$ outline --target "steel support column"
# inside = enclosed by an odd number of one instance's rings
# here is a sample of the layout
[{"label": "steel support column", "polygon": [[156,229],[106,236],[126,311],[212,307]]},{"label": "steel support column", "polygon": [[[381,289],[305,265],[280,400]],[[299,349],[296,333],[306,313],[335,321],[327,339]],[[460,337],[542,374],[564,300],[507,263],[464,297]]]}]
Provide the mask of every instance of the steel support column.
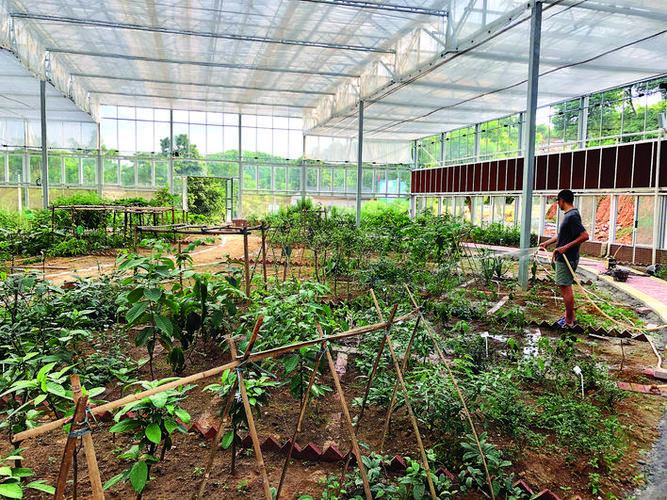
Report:
[{"label": "steel support column", "polygon": [[[542,11],[542,2],[537,1],[533,4],[531,17],[529,66],[526,123],[525,133],[526,137],[526,142],[523,177],[521,222],[520,233],[520,249],[530,249],[532,200],[534,176],[536,114],[538,90]],[[524,255],[520,258],[518,280],[522,289],[526,290],[528,286],[528,277],[529,257]]]},{"label": "steel support column", "polygon": [[306,184],[307,180],[306,171],[306,135],[303,135],[302,148],[301,174],[301,187],[300,185],[301,192],[301,196],[302,202],[305,202],[306,196]]},{"label": "steel support column", "polygon": [[170,109],[170,114],[169,125],[170,129],[169,134],[170,148],[169,155],[168,176],[169,190],[170,194],[174,194],[174,144],[173,113],[173,109]]},{"label": "steel support column", "polygon": [[97,124],[96,144],[97,148],[96,161],[96,175],[97,191],[100,198],[103,196],[103,186],[104,178],[103,161],[101,151],[101,126],[99,122]]},{"label": "steel support column", "polygon": [[47,142],[46,102],[46,82],[43,80],[40,81],[40,106],[41,128],[42,167],[42,185],[43,207],[44,209],[48,209],[49,203],[49,190],[48,167]]},{"label": "steel support column", "polygon": [[356,203],[356,227],[359,228],[361,220],[361,203],[363,172],[362,174],[363,151],[363,141],[364,101],[360,99],[359,106],[359,115],[358,120],[359,124],[358,129],[358,145],[357,168],[357,180]]},{"label": "steel support column", "polygon": [[238,116],[238,149],[239,171],[238,194],[238,201],[237,218],[243,218],[243,209],[242,204],[244,184],[243,179],[244,172],[243,165],[242,142],[242,116],[240,113]]}]

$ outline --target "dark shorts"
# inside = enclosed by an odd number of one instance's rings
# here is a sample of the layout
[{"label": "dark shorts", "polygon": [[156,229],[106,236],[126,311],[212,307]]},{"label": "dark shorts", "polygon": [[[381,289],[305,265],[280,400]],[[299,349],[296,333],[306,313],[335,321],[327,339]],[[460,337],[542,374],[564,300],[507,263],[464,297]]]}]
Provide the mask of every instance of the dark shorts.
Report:
[{"label": "dark shorts", "polygon": [[[574,282],[574,278],[566,262],[561,262],[557,260],[554,261],[555,267],[555,284],[561,286],[571,286]],[[578,257],[569,263],[571,267],[573,271],[576,271],[579,259]]]}]

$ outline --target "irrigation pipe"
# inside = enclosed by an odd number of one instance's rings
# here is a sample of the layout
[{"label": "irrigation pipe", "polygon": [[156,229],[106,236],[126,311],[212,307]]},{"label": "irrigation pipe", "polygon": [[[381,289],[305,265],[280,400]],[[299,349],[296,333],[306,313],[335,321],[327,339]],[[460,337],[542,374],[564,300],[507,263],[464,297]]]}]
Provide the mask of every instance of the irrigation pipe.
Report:
[{"label": "irrigation pipe", "polygon": [[404,286],[409,295],[414,306],[419,312],[428,333],[432,340],[440,358],[443,363],[454,386],[458,396],[462,404],[466,417],[470,423],[472,432],[477,445],[484,468],[488,485],[492,500],[495,500],[495,496],[485,456],[483,451],[471,416],[459,387],[449,365],[436,340],[435,336],[424,317],[420,307],[417,304],[408,286],[404,284]]},{"label": "irrigation pipe", "polygon": [[[166,383],[154,388],[134,394],[90,409],[93,415],[99,415],[111,410],[164,391],[207,378],[221,373],[227,370],[236,368],[245,362],[251,362],[272,357],[304,347],[321,343],[322,339],[318,338],[288,345],[251,353],[246,360],[237,359],[220,366]],[[11,442],[17,442],[40,435],[69,423],[71,417],[65,417],[16,434],[11,438]],[[375,324],[359,327],[343,332],[325,337],[326,341],[333,341],[379,330],[387,327],[388,322],[381,322]],[[400,317],[395,318],[394,322],[399,322],[410,318],[417,313],[419,309],[415,309]]]}]

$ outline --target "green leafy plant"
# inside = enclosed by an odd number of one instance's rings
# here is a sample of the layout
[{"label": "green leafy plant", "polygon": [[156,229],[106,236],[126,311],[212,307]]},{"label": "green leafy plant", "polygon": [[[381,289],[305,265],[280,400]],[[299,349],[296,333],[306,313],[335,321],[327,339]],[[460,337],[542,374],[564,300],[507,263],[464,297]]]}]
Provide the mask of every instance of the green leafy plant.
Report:
[{"label": "green leafy plant", "polygon": [[14,451],[0,460],[0,498],[5,499],[18,499],[23,498],[24,489],[33,489],[51,495],[55,494],[55,488],[49,485],[45,484],[43,480],[39,480],[24,484],[25,478],[34,475],[30,469],[10,465],[10,462],[18,462],[22,460],[21,454],[26,448],[19,448]]},{"label": "green leafy plant", "polygon": [[[173,445],[172,433],[177,430],[183,433],[187,433],[186,425],[190,423],[190,415],[180,407],[180,402],[186,397],[185,393],[195,386],[185,386],[174,389],[170,389],[128,404],[121,408],[115,417],[116,424],[109,431],[115,433],[134,431],[134,438],[136,442],[125,452],[118,457],[130,460],[132,464],[121,473],[115,476],[105,483],[104,489],[108,489],[120,481],[126,482],[128,478],[137,494],[137,500],[141,499],[142,493],[150,477],[150,470],[153,465],[164,459],[165,454]],[[152,389],[176,379],[164,379],[157,381],[141,381],[131,385],[139,384],[142,390]],[[158,458],[157,452],[159,445],[163,444]]]},{"label": "green leafy plant", "polygon": [[[230,408],[231,429],[225,433],[221,441],[222,447],[226,449],[232,446],[232,463],[231,468],[233,474],[235,466],[236,447],[240,444],[241,440],[238,433],[242,429],[248,429],[248,416],[239,392],[236,392]],[[252,411],[260,416],[262,407],[268,405],[270,388],[275,387],[277,382],[270,380],[267,376],[263,375],[258,378],[244,378],[245,388]],[[234,371],[226,370],[222,373],[220,383],[207,385],[204,389],[213,392],[223,399],[227,399],[234,388],[238,391],[237,382],[238,374]]]},{"label": "green leafy plant", "polygon": [[461,442],[461,446],[464,451],[463,457],[464,467],[458,477],[462,492],[469,492],[478,488],[484,488],[487,483],[486,475],[482,458],[483,454],[489,476],[493,478],[491,482],[495,494],[497,497],[504,485],[504,468],[510,466],[511,462],[503,459],[501,450],[496,449],[495,445],[487,440],[487,433],[485,432],[479,435],[479,447],[472,433],[466,435],[466,440]]}]

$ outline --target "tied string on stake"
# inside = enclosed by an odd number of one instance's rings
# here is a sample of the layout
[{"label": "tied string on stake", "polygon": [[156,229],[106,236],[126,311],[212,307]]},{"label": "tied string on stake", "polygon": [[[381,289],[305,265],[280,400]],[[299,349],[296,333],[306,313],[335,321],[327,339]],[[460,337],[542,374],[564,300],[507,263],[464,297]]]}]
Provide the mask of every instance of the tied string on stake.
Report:
[{"label": "tied string on stake", "polygon": [[90,418],[94,422],[98,429],[98,430],[102,430],[94,414],[90,408],[86,407],[85,412],[85,417],[82,421],[78,422],[71,422],[71,427],[77,426],[75,427],[83,426],[82,428],[72,431],[68,432],[67,437],[70,438],[76,438],[84,436],[84,435],[92,432],[92,428],[90,424]]}]

